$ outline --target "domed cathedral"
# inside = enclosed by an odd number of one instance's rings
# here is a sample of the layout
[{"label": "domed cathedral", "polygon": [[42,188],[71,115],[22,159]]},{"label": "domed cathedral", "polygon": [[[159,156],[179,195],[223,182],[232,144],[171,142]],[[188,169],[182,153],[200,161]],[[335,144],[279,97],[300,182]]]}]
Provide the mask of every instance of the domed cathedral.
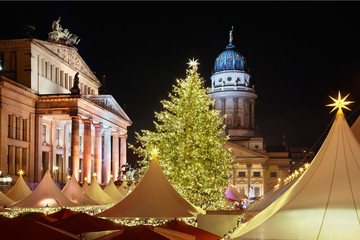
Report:
[{"label": "domed cathedral", "polygon": [[230,137],[225,147],[230,149],[231,147],[237,166],[233,173],[233,184],[247,193],[251,185],[254,188],[255,196],[260,197],[270,190],[288,175],[289,165],[289,152],[284,148],[271,152],[266,150],[264,139],[260,136],[255,124],[255,102],[257,98],[254,87],[251,83],[251,77],[246,59],[237,51],[233,42],[233,28],[229,35],[229,42],[224,51],[219,54],[215,61],[213,72],[211,78],[211,89],[209,93],[211,97],[215,102],[214,108],[220,110],[222,115],[226,115],[225,121],[226,127],[225,133]]}]

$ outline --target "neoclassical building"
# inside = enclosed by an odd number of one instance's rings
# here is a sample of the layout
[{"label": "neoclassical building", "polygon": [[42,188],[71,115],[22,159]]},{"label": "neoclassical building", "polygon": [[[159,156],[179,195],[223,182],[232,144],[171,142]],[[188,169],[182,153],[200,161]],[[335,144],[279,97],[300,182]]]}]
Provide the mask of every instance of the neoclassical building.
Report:
[{"label": "neoclassical building", "polygon": [[1,104],[0,127],[0,168],[3,176],[9,176],[16,180],[17,172],[22,168],[25,172],[25,180],[32,182],[39,182],[48,169],[57,183],[65,183],[68,175],[75,174],[77,180],[90,182],[92,174],[96,173],[99,183],[107,183],[111,177],[117,179],[122,165],[126,164],[126,150],[127,128],[133,123],[111,95],[99,95],[100,82],[81,57],[75,47],[67,41],[44,41],[36,39],[0,40],[0,98]]},{"label": "neoclassical building", "polygon": [[219,54],[215,61],[213,72],[211,78],[211,89],[209,93],[211,97],[215,102],[214,108],[220,110],[222,115],[226,115],[225,121],[226,127],[226,133],[230,138],[225,147],[231,148],[235,158],[234,163],[238,165],[234,170],[232,184],[236,185],[239,189],[244,189],[247,195],[249,189],[252,184],[256,196],[260,197],[275,186],[280,179],[284,179],[288,174],[290,157],[285,145],[274,151],[267,149],[263,139],[257,132],[255,121],[255,102],[257,98],[254,87],[251,84],[251,76],[249,73],[246,60],[235,48],[233,44],[232,30],[230,32],[230,40],[224,51]]}]

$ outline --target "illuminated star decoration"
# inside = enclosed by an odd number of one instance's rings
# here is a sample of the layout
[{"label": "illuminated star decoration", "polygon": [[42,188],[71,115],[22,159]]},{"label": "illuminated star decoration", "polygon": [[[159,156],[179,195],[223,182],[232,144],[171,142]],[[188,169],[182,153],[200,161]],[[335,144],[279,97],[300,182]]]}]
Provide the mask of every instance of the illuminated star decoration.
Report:
[{"label": "illuminated star decoration", "polygon": [[18,173],[20,176],[24,175],[24,171],[23,170],[19,170]]},{"label": "illuminated star decoration", "polygon": [[159,151],[157,147],[154,147],[151,152],[151,153],[154,159],[155,158],[156,158],[158,154]]},{"label": "illuminated star decoration", "polygon": [[196,70],[198,67],[197,66],[201,64],[199,63],[197,58],[195,61],[194,57],[193,59],[188,59],[189,61],[187,64],[190,66],[187,68],[192,68]]},{"label": "illuminated star decoration", "polygon": [[351,109],[346,106],[352,103],[354,103],[354,101],[345,101],[349,94],[347,95],[342,99],[341,100],[341,95],[339,90],[338,99],[334,99],[333,97],[329,96],[334,102],[334,103],[326,105],[327,106],[335,107],[331,110],[331,112],[330,113],[337,109],[339,109],[338,112],[342,112],[342,110],[340,109],[344,108],[351,111]]}]

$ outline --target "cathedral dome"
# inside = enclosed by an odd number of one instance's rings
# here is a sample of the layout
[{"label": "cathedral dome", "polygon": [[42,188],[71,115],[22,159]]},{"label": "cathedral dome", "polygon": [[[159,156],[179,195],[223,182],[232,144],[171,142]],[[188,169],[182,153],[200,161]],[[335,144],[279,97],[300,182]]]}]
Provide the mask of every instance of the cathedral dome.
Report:
[{"label": "cathedral dome", "polygon": [[246,72],[248,72],[247,64],[245,59],[239,52],[235,50],[235,46],[230,42],[229,44],[223,52],[219,54],[215,61],[214,68],[214,73],[226,70],[238,70]]}]

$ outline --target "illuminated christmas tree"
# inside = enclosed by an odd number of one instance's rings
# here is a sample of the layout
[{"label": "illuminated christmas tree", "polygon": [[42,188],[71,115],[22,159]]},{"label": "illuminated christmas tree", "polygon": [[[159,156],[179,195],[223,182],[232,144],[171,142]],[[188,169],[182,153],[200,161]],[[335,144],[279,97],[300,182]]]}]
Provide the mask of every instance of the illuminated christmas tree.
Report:
[{"label": "illuminated christmas tree", "polygon": [[203,208],[214,209],[218,209],[222,207],[224,202],[224,193],[229,183],[232,167],[231,163],[233,159],[229,149],[222,149],[228,137],[223,135],[225,127],[224,123],[224,118],[218,110],[210,109],[214,103],[206,93],[208,89],[204,88],[204,82],[197,70],[198,60],[189,60],[186,79],[177,79],[177,84],[173,86],[173,91],[169,95],[169,100],[161,100],[164,110],[160,112],[155,112],[155,131],[141,130],[142,134],[136,133],[137,142],[141,144],[140,148],[130,144],[130,148],[145,160],[141,161],[142,166],[140,174],[145,172],[151,160],[152,155],[151,152],[156,146],[158,149],[158,160],[165,174],[171,183],[179,193],[189,201],[195,205]]}]

